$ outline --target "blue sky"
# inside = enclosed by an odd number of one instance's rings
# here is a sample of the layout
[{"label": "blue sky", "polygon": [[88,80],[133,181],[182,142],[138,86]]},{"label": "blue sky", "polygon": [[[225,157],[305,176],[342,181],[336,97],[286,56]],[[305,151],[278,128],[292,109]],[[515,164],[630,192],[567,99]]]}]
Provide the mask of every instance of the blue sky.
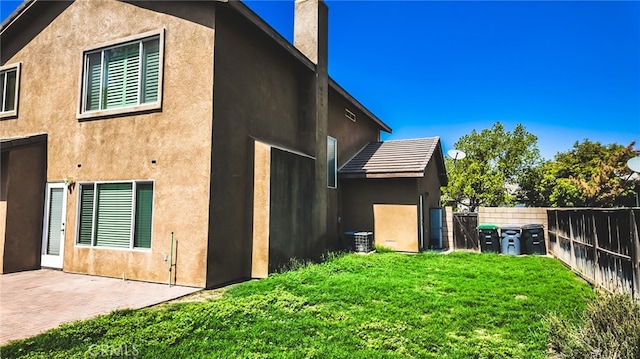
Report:
[{"label": "blue sky", "polygon": [[[326,0],[329,10],[329,74],[369,109],[393,128],[393,134],[383,134],[383,139],[441,136],[445,151],[451,149],[458,138],[474,129],[479,130],[490,127],[498,120],[510,130],[519,122],[538,137],[538,145],[544,157],[551,158],[556,152],[569,150],[575,142],[586,138],[606,144],[615,142],[626,145],[640,139],[640,2],[633,1],[535,1],[531,2],[513,1],[360,1]],[[294,1],[253,0],[245,2],[287,39],[292,42]],[[2,20],[21,2],[1,0]]]}]

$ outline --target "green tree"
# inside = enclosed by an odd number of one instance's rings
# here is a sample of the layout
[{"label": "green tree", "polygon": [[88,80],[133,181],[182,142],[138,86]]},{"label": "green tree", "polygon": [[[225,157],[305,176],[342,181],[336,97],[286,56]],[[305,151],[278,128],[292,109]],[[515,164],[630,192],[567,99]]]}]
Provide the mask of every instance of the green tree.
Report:
[{"label": "green tree", "polygon": [[445,201],[457,206],[467,206],[470,211],[476,211],[479,206],[488,206],[511,205],[515,203],[515,190],[519,183],[521,174],[538,165],[540,159],[536,136],[526,131],[524,125],[518,124],[511,132],[506,130],[500,122],[496,122],[491,129],[485,129],[479,132],[474,129],[471,133],[463,136],[454,144],[455,148],[464,152],[467,156],[462,160],[454,161],[447,157],[447,168],[449,168],[449,184],[443,190]]},{"label": "green tree", "polygon": [[627,146],[616,144],[603,145],[586,139],[581,142],[575,142],[571,150],[556,154],[553,161],[545,161],[538,167],[529,169],[522,177],[518,197],[521,202],[531,206],[552,207],[601,207],[632,206],[635,202],[635,189],[640,182],[637,176],[632,176],[632,171],[626,167],[626,162],[640,153],[640,149],[634,149],[635,141]]}]

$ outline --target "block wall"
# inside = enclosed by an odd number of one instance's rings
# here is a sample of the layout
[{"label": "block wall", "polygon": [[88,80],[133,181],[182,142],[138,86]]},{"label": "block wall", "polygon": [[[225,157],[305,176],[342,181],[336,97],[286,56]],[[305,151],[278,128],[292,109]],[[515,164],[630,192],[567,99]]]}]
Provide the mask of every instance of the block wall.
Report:
[{"label": "block wall", "polygon": [[502,207],[479,207],[478,222],[480,224],[494,224],[499,226],[514,225],[539,224],[544,225],[545,231],[548,227],[547,218],[547,208],[524,208]]}]

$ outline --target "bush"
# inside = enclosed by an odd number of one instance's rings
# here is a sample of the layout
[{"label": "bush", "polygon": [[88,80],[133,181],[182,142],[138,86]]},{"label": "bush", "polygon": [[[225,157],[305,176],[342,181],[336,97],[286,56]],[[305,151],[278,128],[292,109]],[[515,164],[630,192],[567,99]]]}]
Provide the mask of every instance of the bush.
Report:
[{"label": "bush", "polygon": [[395,250],[392,249],[381,245],[378,245],[374,244],[375,251],[378,253],[395,253]]},{"label": "bush", "polygon": [[578,325],[556,315],[548,317],[551,349],[561,358],[627,358],[631,359],[640,358],[640,303],[633,300],[629,294],[599,294],[593,302],[588,304]]}]

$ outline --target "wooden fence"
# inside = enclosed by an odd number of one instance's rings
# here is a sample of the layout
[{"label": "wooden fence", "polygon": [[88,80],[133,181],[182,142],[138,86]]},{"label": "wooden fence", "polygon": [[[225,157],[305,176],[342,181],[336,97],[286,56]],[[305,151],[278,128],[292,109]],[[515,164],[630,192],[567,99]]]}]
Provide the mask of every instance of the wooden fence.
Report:
[{"label": "wooden fence", "polygon": [[458,250],[472,250],[476,251],[480,250],[479,236],[477,228],[478,224],[478,213],[453,213],[453,233],[454,245],[453,249]]},{"label": "wooden fence", "polygon": [[612,292],[627,292],[640,301],[640,209],[550,209],[547,212],[548,222],[549,250],[560,260],[591,283]]}]

